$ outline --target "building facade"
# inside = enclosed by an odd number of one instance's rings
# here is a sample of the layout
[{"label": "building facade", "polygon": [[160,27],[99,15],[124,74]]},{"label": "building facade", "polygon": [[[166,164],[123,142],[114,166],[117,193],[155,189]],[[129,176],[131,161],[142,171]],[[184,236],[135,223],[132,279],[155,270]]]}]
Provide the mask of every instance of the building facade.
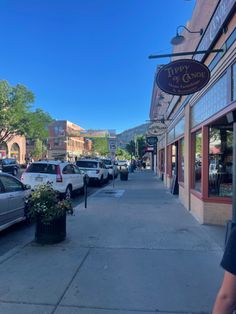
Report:
[{"label": "building facade", "polygon": [[7,158],[14,158],[21,164],[25,163],[26,145],[26,141],[24,136],[15,136],[10,140],[1,144],[0,145],[0,159]]},{"label": "building facade", "polygon": [[51,123],[49,127],[48,153],[48,159],[61,159],[71,161],[76,161],[74,160],[82,155],[87,155],[91,152],[92,146],[90,139],[86,139],[82,136],[80,136],[80,132],[85,130],[77,125],[73,123],[66,120],[56,120]]},{"label": "building facade", "polygon": [[[198,54],[193,56],[177,58],[192,58],[205,64],[210,69],[211,77],[206,86],[196,93],[186,96],[169,95],[158,88],[154,81],[150,112],[150,118],[153,122],[151,131],[158,136],[157,157],[157,174],[162,178],[164,183],[173,193],[178,194],[182,203],[201,223],[222,225],[232,217],[232,192],[233,146],[236,141],[233,134],[233,124],[228,114],[236,111],[236,28],[235,0],[219,0],[205,1],[197,0],[195,8],[191,19],[186,26],[191,30],[198,30],[202,28],[205,32],[201,36],[183,31],[182,35],[186,38],[185,42],[175,48],[173,52],[198,51],[213,49],[223,49],[223,52]],[[173,57],[172,61],[178,59]]]}]

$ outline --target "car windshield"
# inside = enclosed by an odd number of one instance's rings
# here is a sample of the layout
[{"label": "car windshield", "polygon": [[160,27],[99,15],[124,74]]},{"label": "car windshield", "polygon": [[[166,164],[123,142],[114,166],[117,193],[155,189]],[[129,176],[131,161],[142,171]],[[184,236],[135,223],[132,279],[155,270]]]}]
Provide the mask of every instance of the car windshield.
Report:
[{"label": "car windshield", "polygon": [[98,162],[92,161],[77,161],[76,164],[78,167],[87,168],[97,168],[98,164]]},{"label": "car windshield", "polygon": [[37,163],[33,163],[27,168],[26,172],[35,173],[39,173],[56,174],[57,172],[57,165],[51,164],[45,164]]},{"label": "car windshield", "polygon": [[16,160],[14,159],[6,159],[8,158],[2,160],[2,162],[3,165],[15,164],[16,162]]},{"label": "car windshield", "polygon": [[104,160],[102,161],[106,164],[104,165],[112,165],[112,161],[110,160]]}]

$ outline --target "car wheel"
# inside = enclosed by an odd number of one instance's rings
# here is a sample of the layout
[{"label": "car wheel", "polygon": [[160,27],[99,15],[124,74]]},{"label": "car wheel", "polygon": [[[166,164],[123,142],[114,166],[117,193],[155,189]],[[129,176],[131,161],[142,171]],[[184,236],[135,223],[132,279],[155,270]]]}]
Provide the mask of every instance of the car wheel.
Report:
[{"label": "car wheel", "polygon": [[69,199],[67,200],[71,199],[72,195],[72,190],[71,186],[67,186],[65,193],[65,199]]},{"label": "car wheel", "polygon": [[104,181],[102,176],[98,183],[100,187],[102,186],[104,182]]},{"label": "car wheel", "polygon": [[13,169],[13,175],[16,176],[17,176],[18,171],[16,170],[18,169]]},{"label": "car wheel", "polygon": [[84,195],[85,193],[85,183],[81,189],[80,187],[80,191],[79,189],[81,195]]}]

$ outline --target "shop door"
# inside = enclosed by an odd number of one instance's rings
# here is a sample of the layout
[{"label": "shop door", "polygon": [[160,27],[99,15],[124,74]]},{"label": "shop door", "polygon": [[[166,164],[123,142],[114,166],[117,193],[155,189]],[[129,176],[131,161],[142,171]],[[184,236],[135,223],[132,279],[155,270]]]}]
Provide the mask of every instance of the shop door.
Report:
[{"label": "shop door", "polygon": [[173,144],[172,145],[171,150],[172,154],[171,158],[172,162],[172,176],[171,193],[174,194],[179,194],[178,177],[178,142],[177,142]]}]

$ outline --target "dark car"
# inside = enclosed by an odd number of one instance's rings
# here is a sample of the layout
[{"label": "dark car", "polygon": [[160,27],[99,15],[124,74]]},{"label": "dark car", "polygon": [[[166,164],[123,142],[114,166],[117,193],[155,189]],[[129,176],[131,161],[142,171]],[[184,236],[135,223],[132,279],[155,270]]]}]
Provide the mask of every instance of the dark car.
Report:
[{"label": "dark car", "polygon": [[18,162],[13,158],[6,158],[1,160],[0,161],[0,172],[5,172],[11,174],[15,176],[17,176],[18,173],[20,168]]},{"label": "dark car", "polygon": [[11,175],[3,173],[0,173],[0,231],[8,227],[13,224],[21,221],[27,218],[27,200],[30,194],[30,186],[26,185],[22,183],[16,178]]}]

